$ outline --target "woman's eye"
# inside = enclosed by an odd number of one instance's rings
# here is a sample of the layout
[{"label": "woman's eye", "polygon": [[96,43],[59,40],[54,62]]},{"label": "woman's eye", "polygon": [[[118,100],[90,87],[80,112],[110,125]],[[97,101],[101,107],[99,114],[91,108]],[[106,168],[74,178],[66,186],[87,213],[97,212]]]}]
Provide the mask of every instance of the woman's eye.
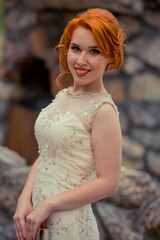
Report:
[{"label": "woman's eye", "polygon": [[71,46],[71,49],[75,52],[76,52],[80,51],[79,47],[73,46]]},{"label": "woman's eye", "polygon": [[100,54],[100,51],[96,49],[91,49],[90,53],[93,54]]}]

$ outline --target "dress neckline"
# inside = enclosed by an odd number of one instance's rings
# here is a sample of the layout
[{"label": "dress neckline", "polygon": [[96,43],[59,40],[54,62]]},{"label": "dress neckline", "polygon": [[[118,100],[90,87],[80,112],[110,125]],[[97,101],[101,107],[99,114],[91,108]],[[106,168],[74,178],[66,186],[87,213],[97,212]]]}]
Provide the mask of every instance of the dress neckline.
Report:
[{"label": "dress neckline", "polygon": [[93,93],[87,92],[86,93],[72,94],[69,92],[70,87],[63,89],[65,90],[65,94],[70,97],[77,98],[82,98],[92,96],[104,96],[111,97],[111,95],[106,92],[107,93],[95,93],[97,92]]}]

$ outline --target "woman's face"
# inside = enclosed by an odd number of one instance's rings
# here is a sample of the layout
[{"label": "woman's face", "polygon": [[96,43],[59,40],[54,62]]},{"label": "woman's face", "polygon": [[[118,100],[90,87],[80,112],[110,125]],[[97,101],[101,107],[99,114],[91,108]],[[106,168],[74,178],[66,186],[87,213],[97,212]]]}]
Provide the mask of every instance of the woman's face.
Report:
[{"label": "woman's face", "polygon": [[83,85],[89,85],[102,83],[103,79],[103,75],[106,67],[109,62],[109,60],[104,57],[101,51],[97,46],[95,41],[94,36],[91,31],[82,27],[79,27],[74,30],[72,37],[69,47],[67,58],[68,66],[74,80],[74,84]]}]

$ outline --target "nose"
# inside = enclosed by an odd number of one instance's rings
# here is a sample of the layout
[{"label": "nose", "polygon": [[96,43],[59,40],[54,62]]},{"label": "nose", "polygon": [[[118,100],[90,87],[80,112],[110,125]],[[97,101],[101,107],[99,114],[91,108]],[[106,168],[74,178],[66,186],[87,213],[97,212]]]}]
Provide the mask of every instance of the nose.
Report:
[{"label": "nose", "polygon": [[78,56],[77,60],[77,64],[80,66],[86,66],[87,64],[87,57],[85,52],[81,52]]}]

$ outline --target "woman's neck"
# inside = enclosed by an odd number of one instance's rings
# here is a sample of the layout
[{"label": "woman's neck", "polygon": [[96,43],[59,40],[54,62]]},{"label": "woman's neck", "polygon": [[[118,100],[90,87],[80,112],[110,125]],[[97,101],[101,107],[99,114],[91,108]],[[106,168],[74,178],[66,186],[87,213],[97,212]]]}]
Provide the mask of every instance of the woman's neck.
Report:
[{"label": "woman's neck", "polygon": [[76,94],[91,93],[108,93],[103,85],[97,86],[90,86],[84,85],[86,86],[78,85],[72,84],[74,85],[70,87],[70,93],[73,94],[71,93]]}]

